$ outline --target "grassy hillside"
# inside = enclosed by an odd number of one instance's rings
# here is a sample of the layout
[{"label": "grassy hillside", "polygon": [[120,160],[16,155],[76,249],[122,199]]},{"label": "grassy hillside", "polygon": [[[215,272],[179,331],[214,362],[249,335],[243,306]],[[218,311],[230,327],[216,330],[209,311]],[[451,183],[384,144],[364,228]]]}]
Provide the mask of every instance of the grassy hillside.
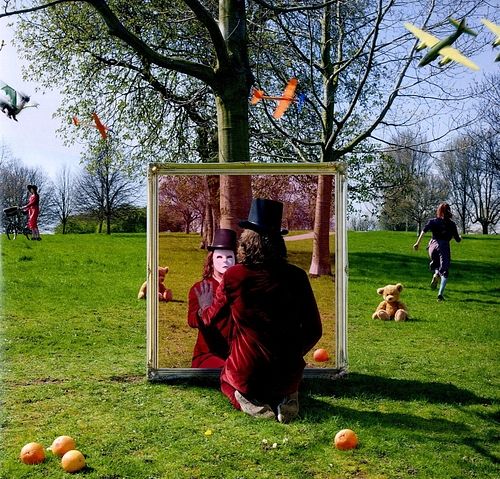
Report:
[{"label": "grassy hillside", "polygon": [[[290,425],[255,420],[232,409],[214,383],[150,384],[145,377],[145,304],[135,298],[145,274],[145,237],[141,235],[117,235],[45,236],[42,242],[9,241],[1,235],[1,338],[0,479],[64,478],[57,459],[51,456],[40,466],[25,466],[17,459],[23,444],[35,440],[48,447],[56,436],[66,434],[76,438],[78,448],[86,455],[88,467],[73,477],[109,479],[276,478],[301,479],[351,478],[364,479],[415,478],[498,478],[500,453],[498,419],[499,349],[500,238],[469,235],[461,244],[452,244],[452,265],[445,303],[436,303],[436,292],[429,289],[430,276],[425,250],[413,252],[414,234],[377,232],[349,234],[349,377],[338,381],[306,381],[301,391],[301,417]],[[405,284],[402,299],[408,306],[413,320],[405,323],[373,321],[371,315],[380,300],[376,288],[395,281]],[[356,430],[361,443],[356,450],[340,452],[331,447],[335,432],[347,427]],[[298,259],[302,241],[290,248]],[[198,260],[197,238],[193,236],[193,253]],[[175,274],[168,278],[175,294]]]}]

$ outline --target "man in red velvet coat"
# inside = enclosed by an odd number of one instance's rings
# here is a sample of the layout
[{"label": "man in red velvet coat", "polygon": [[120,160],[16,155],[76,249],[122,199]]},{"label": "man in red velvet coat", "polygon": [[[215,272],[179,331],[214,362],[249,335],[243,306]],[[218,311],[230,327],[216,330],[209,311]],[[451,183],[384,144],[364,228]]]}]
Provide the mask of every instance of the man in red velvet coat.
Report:
[{"label": "man in red velvet coat", "polygon": [[232,335],[229,355],[221,373],[221,389],[235,407],[253,416],[275,418],[282,422],[288,422],[298,414],[298,390],[305,365],[303,357],[321,337],[322,327],[319,312],[306,272],[287,262],[285,245],[282,236],[287,231],[281,230],[283,203],[259,198],[253,200],[248,220],[239,223],[244,229],[241,236],[237,254],[238,264],[228,269],[215,293],[214,298],[211,284],[203,283],[198,291],[201,321],[206,325],[214,324],[225,315],[229,306],[232,322]]}]

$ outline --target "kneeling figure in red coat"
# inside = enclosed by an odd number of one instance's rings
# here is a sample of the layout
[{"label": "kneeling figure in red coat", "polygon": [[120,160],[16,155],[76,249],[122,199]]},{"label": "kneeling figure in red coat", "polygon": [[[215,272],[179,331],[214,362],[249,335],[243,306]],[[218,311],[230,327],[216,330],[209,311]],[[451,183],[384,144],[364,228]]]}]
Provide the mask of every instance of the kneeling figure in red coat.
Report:
[{"label": "kneeling figure in red coat", "polygon": [[253,416],[275,418],[282,422],[288,422],[298,414],[298,390],[305,365],[304,357],[321,337],[322,329],[319,311],[306,272],[300,268],[288,263],[285,244],[282,236],[287,230],[281,230],[283,204],[276,201],[258,198],[253,200],[248,220],[239,223],[245,229],[241,236],[237,253],[238,264],[227,269],[215,293],[209,283],[203,283],[198,290],[201,321],[206,325],[215,324],[230,311],[232,327],[229,355],[221,371],[221,389],[235,407]]}]

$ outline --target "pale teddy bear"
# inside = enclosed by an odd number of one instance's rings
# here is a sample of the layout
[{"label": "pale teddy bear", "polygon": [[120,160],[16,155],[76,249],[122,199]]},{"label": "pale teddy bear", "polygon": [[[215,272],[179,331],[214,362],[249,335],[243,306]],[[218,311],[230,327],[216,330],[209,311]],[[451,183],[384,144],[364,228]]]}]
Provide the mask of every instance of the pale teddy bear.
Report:
[{"label": "pale teddy bear", "polygon": [[[164,283],[165,277],[169,270],[169,267],[159,267],[158,272],[158,297],[159,301],[163,301],[167,302],[173,300],[173,294],[171,289],[167,288]],[[147,291],[147,280],[141,287],[138,294],[138,299],[145,299]]]},{"label": "pale teddy bear", "polygon": [[390,320],[393,319],[396,321],[405,321],[408,317],[408,313],[405,304],[399,301],[400,292],[403,290],[403,285],[399,283],[395,285],[386,285],[385,287],[377,289],[377,293],[383,296],[384,300],[378,306],[376,310],[372,315],[372,319]]}]

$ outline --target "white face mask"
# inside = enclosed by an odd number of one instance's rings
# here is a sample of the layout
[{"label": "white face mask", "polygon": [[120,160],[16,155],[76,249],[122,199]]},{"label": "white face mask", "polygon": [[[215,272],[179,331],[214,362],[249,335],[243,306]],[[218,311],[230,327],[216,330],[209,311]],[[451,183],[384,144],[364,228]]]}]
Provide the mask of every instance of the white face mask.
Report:
[{"label": "white face mask", "polygon": [[232,250],[218,249],[213,251],[213,264],[215,272],[222,276],[228,268],[235,264],[235,255]]}]

